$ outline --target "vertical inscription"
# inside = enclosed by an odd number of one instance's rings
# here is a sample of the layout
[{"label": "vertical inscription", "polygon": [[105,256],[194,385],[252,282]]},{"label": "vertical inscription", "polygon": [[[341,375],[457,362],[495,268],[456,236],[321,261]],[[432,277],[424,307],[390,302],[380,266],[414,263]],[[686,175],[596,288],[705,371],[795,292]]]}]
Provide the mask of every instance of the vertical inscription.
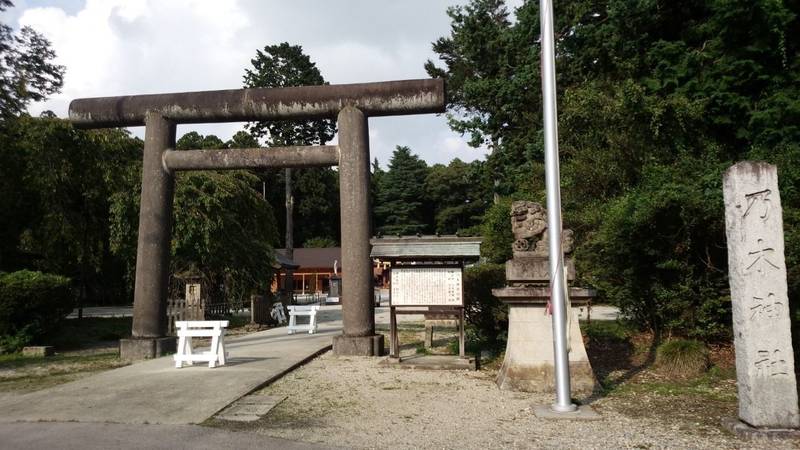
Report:
[{"label": "vertical inscription", "polygon": [[391,276],[391,300],[392,306],[463,306],[462,285],[462,268],[444,267],[429,267],[425,268],[405,267],[397,267],[392,269]]},{"label": "vertical inscription", "polygon": [[776,428],[797,428],[800,424],[796,383],[794,376],[794,360],[791,339],[783,236],[782,213],[775,166],[756,162],[742,162],[728,169],[723,177],[730,282],[739,397],[739,414],[741,420],[757,427]]}]

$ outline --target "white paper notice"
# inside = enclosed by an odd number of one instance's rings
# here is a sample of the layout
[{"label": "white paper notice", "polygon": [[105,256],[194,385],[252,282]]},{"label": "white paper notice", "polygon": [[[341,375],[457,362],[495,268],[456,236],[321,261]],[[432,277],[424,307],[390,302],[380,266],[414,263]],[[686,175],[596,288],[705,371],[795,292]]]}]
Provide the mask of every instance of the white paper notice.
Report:
[{"label": "white paper notice", "polygon": [[462,269],[457,267],[431,267],[425,268],[403,267],[396,267],[391,269],[391,306],[463,306],[462,279]]}]

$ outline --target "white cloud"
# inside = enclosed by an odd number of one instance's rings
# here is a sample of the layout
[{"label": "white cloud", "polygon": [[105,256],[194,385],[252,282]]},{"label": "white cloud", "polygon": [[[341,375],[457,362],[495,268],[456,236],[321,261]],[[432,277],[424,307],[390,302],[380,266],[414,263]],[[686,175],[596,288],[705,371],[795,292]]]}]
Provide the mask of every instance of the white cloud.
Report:
[{"label": "white cloud", "polygon": [[[421,0],[402,2],[383,2],[344,0],[339,2],[255,0],[88,0],[82,5],[72,1],[68,8],[56,0],[37,2],[51,6],[27,7],[28,2],[19,2],[18,25],[31,25],[51,41],[59,63],[67,67],[63,92],[30,108],[33,114],[49,109],[66,118],[68,104],[73,98],[236,88],[242,86],[242,76],[257,48],[285,41],[301,45],[316,63],[327,80],[333,83],[363,82],[427,77],[422,64],[435,56],[431,49],[431,42],[449,33],[449,19],[444,12],[452,0]],[[385,166],[396,145],[407,145],[429,163],[447,162],[454,157],[470,160],[480,157],[486,152],[469,148],[462,138],[449,130],[443,117],[427,115],[370,119],[371,153]],[[192,130],[226,139],[242,128],[242,123],[179,126],[179,134]],[[141,136],[144,129],[136,128],[134,132]]]}]

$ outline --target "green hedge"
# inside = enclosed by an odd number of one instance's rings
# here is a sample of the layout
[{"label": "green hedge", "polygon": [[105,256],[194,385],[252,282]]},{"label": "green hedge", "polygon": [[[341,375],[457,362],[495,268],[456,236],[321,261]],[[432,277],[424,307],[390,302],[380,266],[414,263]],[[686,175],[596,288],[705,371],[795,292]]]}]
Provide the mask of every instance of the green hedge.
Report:
[{"label": "green hedge", "polygon": [[69,279],[61,276],[24,270],[0,275],[0,353],[18,351],[24,346],[34,342],[44,334],[53,329],[73,310],[74,302]]},{"label": "green hedge", "polygon": [[501,350],[506,340],[508,327],[507,309],[497,298],[493,296],[491,290],[505,285],[505,273],[504,266],[500,264],[481,264],[464,269],[464,295],[466,320],[473,328],[479,341],[490,349]]}]

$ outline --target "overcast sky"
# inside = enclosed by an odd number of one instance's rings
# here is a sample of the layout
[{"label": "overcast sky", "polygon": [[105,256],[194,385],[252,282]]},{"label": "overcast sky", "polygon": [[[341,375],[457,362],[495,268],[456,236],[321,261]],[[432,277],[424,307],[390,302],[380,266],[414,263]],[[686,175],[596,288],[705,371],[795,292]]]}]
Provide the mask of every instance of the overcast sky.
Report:
[{"label": "overcast sky", "polygon": [[[446,8],[465,0],[342,0],[334,1],[312,0],[270,1],[262,0],[14,0],[15,7],[3,14],[2,21],[16,27],[28,25],[47,36],[57,54],[57,62],[67,68],[63,91],[45,102],[30,107],[32,115],[48,109],[65,118],[69,102],[74,98],[237,88],[241,87],[243,73],[258,48],[284,41],[302,46],[321,71],[326,80],[333,84],[421,78],[427,77],[422,64],[428,59],[436,59],[430,44],[439,37],[449,35],[450,23]],[[369,119],[371,152],[385,167],[395,145],[406,145],[429,163],[446,163],[456,157],[466,161],[485,158],[486,149],[469,148],[463,137],[449,129],[444,116],[418,115]],[[215,134],[224,140],[243,127],[241,123],[179,126],[178,135],[194,130],[204,134]],[[132,128],[133,132],[142,137],[144,128]],[[521,0],[508,2],[516,6]]]}]

